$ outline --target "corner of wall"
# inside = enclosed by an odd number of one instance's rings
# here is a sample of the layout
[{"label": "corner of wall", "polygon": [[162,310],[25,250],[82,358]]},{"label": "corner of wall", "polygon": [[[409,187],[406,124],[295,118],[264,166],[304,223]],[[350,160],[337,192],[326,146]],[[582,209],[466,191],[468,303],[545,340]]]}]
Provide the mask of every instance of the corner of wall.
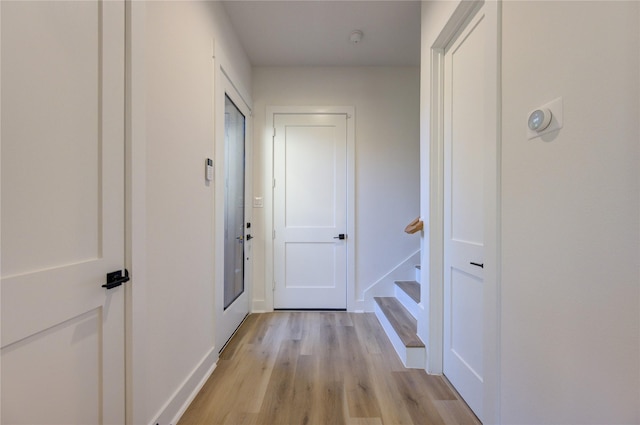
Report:
[{"label": "corner of wall", "polygon": [[177,424],[180,419],[191,403],[207,381],[217,366],[217,350],[214,346],[204,357],[163,406],[158,413],[154,415],[154,420],[148,425],[165,424]]},{"label": "corner of wall", "polygon": [[266,301],[264,300],[252,300],[251,313],[263,313],[271,311],[271,309],[267,309]]}]

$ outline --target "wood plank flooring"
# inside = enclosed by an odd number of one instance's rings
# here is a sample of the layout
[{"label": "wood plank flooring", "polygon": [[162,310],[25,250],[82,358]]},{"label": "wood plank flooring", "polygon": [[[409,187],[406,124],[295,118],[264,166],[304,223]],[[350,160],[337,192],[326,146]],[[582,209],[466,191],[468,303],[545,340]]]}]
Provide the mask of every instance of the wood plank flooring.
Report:
[{"label": "wood plank flooring", "polygon": [[276,312],[250,315],[221,354],[217,368],[181,419],[178,425],[339,425],[393,425],[480,424],[476,418],[443,378],[427,375],[424,371],[404,368],[374,315],[339,312]]},{"label": "wood plank flooring", "polygon": [[419,283],[415,281],[395,281],[395,284],[400,288],[408,295],[417,303],[420,303],[421,297],[421,287]]}]

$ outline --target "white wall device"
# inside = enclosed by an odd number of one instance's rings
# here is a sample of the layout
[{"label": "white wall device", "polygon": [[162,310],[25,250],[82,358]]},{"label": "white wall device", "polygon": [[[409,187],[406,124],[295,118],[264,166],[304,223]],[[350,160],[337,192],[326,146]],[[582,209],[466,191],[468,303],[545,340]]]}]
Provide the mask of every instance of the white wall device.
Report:
[{"label": "white wall device", "polygon": [[205,175],[206,181],[210,181],[209,182],[213,180],[213,171],[214,173],[213,167],[213,163],[212,159],[208,158],[207,157],[206,164],[206,171]]},{"label": "white wall device", "polygon": [[551,111],[546,108],[538,109],[532,112],[529,117],[528,123],[528,127],[533,131],[540,132],[546,129],[549,125],[551,121],[552,115]]},{"label": "white wall device", "polygon": [[563,105],[562,98],[558,98],[533,110],[528,114],[527,123],[527,138],[530,140],[560,129],[563,127]]}]

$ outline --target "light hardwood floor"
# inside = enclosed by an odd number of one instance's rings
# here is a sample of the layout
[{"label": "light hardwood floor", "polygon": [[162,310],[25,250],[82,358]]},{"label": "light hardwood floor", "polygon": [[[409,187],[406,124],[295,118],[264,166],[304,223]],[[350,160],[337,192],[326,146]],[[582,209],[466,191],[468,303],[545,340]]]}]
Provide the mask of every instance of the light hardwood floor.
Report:
[{"label": "light hardwood floor", "polygon": [[391,425],[480,424],[476,418],[442,377],[427,375],[424,371],[404,368],[374,315],[340,312],[277,312],[250,315],[221,354],[217,368],[181,419],[179,425],[249,424],[254,425]]}]

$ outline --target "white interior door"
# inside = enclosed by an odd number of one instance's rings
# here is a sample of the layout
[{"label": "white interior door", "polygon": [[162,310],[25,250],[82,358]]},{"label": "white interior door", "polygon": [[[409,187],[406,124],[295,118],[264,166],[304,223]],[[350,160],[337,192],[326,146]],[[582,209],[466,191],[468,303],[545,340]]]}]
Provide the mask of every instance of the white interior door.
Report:
[{"label": "white interior door", "polygon": [[216,182],[216,213],[217,217],[216,230],[216,248],[222,254],[217,256],[223,259],[217,279],[215,308],[216,316],[216,347],[222,349],[249,312],[249,296],[251,240],[250,216],[251,170],[246,164],[251,164],[251,144],[249,140],[251,116],[248,106],[223,72],[218,69],[216,84],[216,109],[218,128],[216,148],[217,167]]},{"label": "white interior door", "polygon": [[0,5],[2,50],[1,81],[1,227],[2,231],[1,326],[2,424],[124,424],[124,286],[105,290],[106,274],[124,267],[124,2],[71,1],[15,2],[2,1]]},{"label": "white interior door", "polygon": [[445,179],[444,202],[445,207],[444,224],[444,373],[478,417],[482,420],[483,386],[483,273],[484,251],[484,154],[486,117],[484,112],[486,108],[485,77],[485,27],[484,14],[480,10],[445,52],[444,76],[445,86],[444,97],[444,171]]},{"label": "white interior door", "polygon": [[274,261],[274,309],[346,309],[347,303],[347,189],[347,114],[274,114],[274,121]]}]

